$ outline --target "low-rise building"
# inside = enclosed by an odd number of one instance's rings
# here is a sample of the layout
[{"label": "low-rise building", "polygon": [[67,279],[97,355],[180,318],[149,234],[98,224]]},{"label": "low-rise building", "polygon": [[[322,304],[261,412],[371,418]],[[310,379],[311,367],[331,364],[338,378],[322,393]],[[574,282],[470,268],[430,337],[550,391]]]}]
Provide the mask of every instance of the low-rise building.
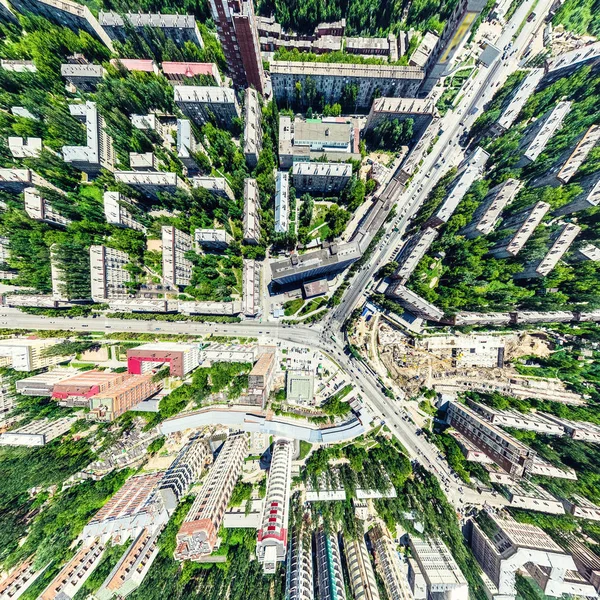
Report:
[{"label": "low-rise building", "polygon": [[130,200],[124,197],[118,192],[105,191],[103,196],[104,210],[105,217],[108,223],[117,226],[134,229],[140,231],[145,231],[145,227],[136,221],[130,211],[126,208],[127,204],[131,204]]},{"label": "low-rise building", "polygon": [[[153,73],[157,75],[159,74],[159,69],[154,60],[148,59],[137,59],[117,58],[110,61],[112,65],[125,70],[125,71]],[[133,118],[136,115],[132,115]]]},{"label": "low-rise building", "polygon": [[600,63],[600,42],[594,42],[547,60],[544,67],[545,73],[542,84],[545,86],[549,85],[555,81],[572,73],[584,65],[589,64],[593,69],[597,68]]},{"label": "low-rise building", "polygon": [[42,138],[30,137],[26,138],[13,136],[8,136],[8,149],[14,158],[35,158],[39,156],[43,149]]},{"label": "low-rise building", "polygon": [[600,125],[592,125],[585,133],[556,176],[560,183],[567,184],[576,173],[581,165],[585,162],[590,153],[600,140]]},{"label": "low-rise building", "polygon": [[70,377],[55,383],[52,393],[52,397],[57,400],[59,405],[69,407],[88,407],[90,398],[95,395],[111,389],[119,385],[129,378],[129,374],[125,373],[116,373],[107,371],[91,370],[84,372],[80,372]]},{"label": "low-rise building", "polygon": [[262,147],[262,124],[261,126],[262,116],[261,107],[258,94],[255,89],[248,87],[245,92],[245,96],[244,115],[245,119],[244,138],[244,153],[248,165],[252,168],[256,167]]},{"label": "low-rise building", "polygon": [[539,201],[532,207],[526,209],[509,218],[500,225],[501,229],[510,231],[509,235],[501,240],[489,253],[496,258],[505,258],[514,257],[518,254],[529,239],[550,208],[549,204],[545,202]]},{"label": "low-rise building", "polygon": [[228,506],[223,519],[223,526],[225,529],[236,528],[244,528],[256,531],[261,527],[264,503],[264,499],[251,499],[247,500],[243,500],[239,506]]},{"label": "low-rise building", "polygon": [[9,367],[17,371],[23,371],[28,372],[55,365],[65,361],[68,357],[62,355],[56,356],[48,356],[45,351],[51,347],[56,345],[64,340],[53,338],[36,339],[14,338],[8,339],[0,340],[0,366]]},{"label": "low-rise building", "polygon": [[416,316],[425,320],[440,321],[444,315],[443,311],[434,305],[430,303],[398,281],[390,284],[385,292],[386,296],[398,302],[404,308]]},{"label": "low-rise building", "polygon": [[189,191],[188,185],[175,173],[158,171],[133,171],[114,171],[116,182],[131,186],[145,196],[154,199],[159,199],[159,194],[164,193],[174,194],[178,189]]},{"label": "low-rise building", "polygon": [[433,100],[429,99],[405,98],[396,98],[380,97],[373,100],[365,126],[365,132],[374,129],[384,121],[395,120],[404,121],[409,119],[413,121],[413,130],[415,138],[419,139],[431,122],[438,114]]},{"label": "low-rise building", "polygon": [[437,35],[430,31],[428,31],[424,35],[416,49],[409,58],[409,66],[422,68],[426,73],[429,69],[436,56],[436,50],[441,39]]},{"label": "low-rise building", "polygon": [[259,262],[251,259],[244,259],[243,263],[242,280],[242,312],[247,317],[256,317],[261,311],[261,271]]},{"label": "low-rise building", "polygon": [[131,276],[126,266],[130,264],[129,256],[124,252],[101,245],[91,245],[90,250],[91,290],[92,299],[96,302],[103,302],[110,299],[127,299],[130,295],[127,285],[131,280]]},{"label": "low-rise building", "polygon": [[166,472],[159,484],[158,491],[167,510],[171,514],[177,507],[180,500],[188,491],[193,483],[198,480],[204,465],[212,456],[207,439],[196,434],[181,450]]},{"label": "low-rise building", "polygon": [[271,263],[272,280],[276,283],[282,285],[335,273],[343,270],[361,257],[361,250],[358,242],[350,242],[341,244],[332,244],[322,249],[299,255],[293,254],[288,258]]},{"label": "low-rise building", "polygon": [[106,421],[112,421],[117,418],[136,405],[152,396],[162,388],[162,382],[157,382],[153,381],[153,372],[148,374],[130,377],[121,383],[106,391],[95,395],[90,398],[90,410],[88,417],[95,420]]},{"label": "low-rise building", "polygon": [[185,255],[194,248],[192,237],[188,234],[181,231],[170,225],[166,225],[161,227],[162,241],[162,272],[164,284],[176,287],[189,285],[191,279],[193,268],[193,264]]},{"label": "low-rise building", "polygon": [[20,394],[30,396],[45,396],[50,397],[53,392],[54,386],[78,373],[77,369],[58,369],[49,371],[30,377],[16,381],[16,391]]},{"label": "low-rise building", "polygon": [[192,178],[192,184],[194,188],[204,188],[215,195],[234,201],[234,194],[225,178],[197,176]]},{"label": "low-rise building", "polygon": [[352,175],[352,166],[347,163],[300,162],[294,164],[292,169],[293,185],[299,193],[310,192],[314,192],[326,194],[339,192],[345,188]]},{"label": "low-rise building", "polygon": [[224,513],[241,470],[248,446],[246,434],[242,433],[230,436],[220,450],[219,454],[177,534],[177,543],[175,554],[176,560],[198,560],[212,552],[217,541],[217,535],[222,522]]},{"label": "low-rise building", "polygon": [[257,361],[254,365],[248,376],[248,390],[246,395],[243,399],[243,402],[261,407],[265,406],[269,396],[275,374],[276,361],[275,351],[271,352],[266,352],[260,355]]},{"label": "low-rise building", "polygon": [[303,283],[302,287],[305,299],[308,299],[326,294],[329,292],[328,280],[325,278]]},{"label": "low-rise building", "polygon": [[299,370],[286,370],[286,401],[292,403],[305,405],[314,403],[314,376],[312,372]]},{"label": "low-rise building", "polygon": [[234,90],[230,88],[226,88],[210,86],[178,86],[174,86],[174,100],[184,114],[198,125],[202,125],[213,120],[223,127],[229,128],[233,125],[233,120],[241,116],[240,108]]},{"label": "low-rise building", "polygon": [[289,173],[282,171],[278,171],[276,177],[275,208],[275,233],[287,233],[289,229]]},{"label": "low-rise building", "polygon": [[195,82],[199,78],[212,78],[217,87],[222,85],[222,80],[217,65],[214,63],[176,62],[164,61],[161,65],[162,72],[172,85],[179,84],[186,85],[190,82]]},{"label": "low-rise building", "polygon": [[395,259],[399,266],[393,275],[393,279],[398,279],[404,284],[410,277],[420,261],[425,255],[439,234],[435,229],[428,227],[410,237],[400,251]]},{"label": "low-rise building", "polygon": [[571,494],[570,498],[563,499],[563,505],[567,512],[575,517],[596,521],[600,521],[600,507],[581,495],[575,494]]},{"label": "low-rise building", "polygon": [[210,249],[223,250],[229,246],[232,240],[231,235],[224,229],[218,229],[212,228],[210,229],[195,229],[194,236],[196,244]]},{"label": "low-rise building", "polygon": [[129,152],[129,158],[130,168],[135,171],[146,172],[151,172],[158,171],[158,162],[152,152],[141,153]]},{"label": "low-rise building", "polygon": [[415,339],[414,344],[416,348],[425,350],[435,358],[451,362],[453,367],[471,367],[494,368],[504,366],[504,351],[506,343],[506,337],[500,336],[470,334],[468,335],[436,335]]},{"label": "low-rise building", "polygon": [[277,563],[285,560],[288,542],[288,529],[292,455],[294,451],[293,443],[286,439],[277,439],[274,444],[268,478],[261,526],[258,532],[257,541],[257,560],[262,563],[265,574],[273,574],[276,570]]},{"label": "low-rise building", "polygon": [[189,172],[199,169],[193,154],[204,149],[197,141],[192,130],[191,121],[188,119],[177,119],[177,153],[178,157]]},{"label": "low-rise building", "polygon": [[491,189],[477,209],[474,214],[470,224],[461,231],[467,238],[472,239],[481,235],[487,235],[491,233],[497,224],[501,214],[505,208],[515,197],[518,192],[521,188],[522,184],[518,179],[510,178]]},{"label": "low-rise building", "polygon": [[562,502],[540,486],[532,483],[525,479],[516,480],[511,478],[511,481],[505,481],[502,485],[503,493],[510,502],[509,506],[520,509],[541,512],[549,514],[564,514],[565,510]]},{"label": "low-rise building", "polygon": [[187,344],[171,342],[152,342],[127,350],[128,373],[139,375],[143,374],[165,365],[169,366],[171,376],[182,378],[198,366],[200,359],[199,348],[198,344]]},{"label": "low-rise building", "polygon": [[65,417],[55,420],[45,419],[35,420],[22,427],[6,432],[0,435],[0,445],[21,446],[33,447],[45,445],[54,439],[59,437],[69,431],[77,419],[76,417]]},{"label": "low-rise building", "polygon": [[315,558],[317,574],[317,587],[319,599],[328,600],[346,600],[345,586],[344,581],[341,558],[341,554],[336,533],[327,533],[322,526],[315,533]]},{"label": "low-rise building", "polygon": [[600,249],[592,244],[585,244],[580,247],[576,250],[577,257],[581,260],[590,260],[596,262],[600,262]]},{"label": "low-rise building", "polygon": [[[469,586],[467,581],[447,547],[440,538],[434,537],[426,539],[410,536],[411,559],[409,563],[409,573],[408,577],[415,600],[424,600],[428,598],[435,598],[439,600],[469,600]],[[419,571],[423,578],[425,585],[425,595],[416,593],[419,588],[417,584]]]},{"label": "low-rise building", "polygon": [[84,544],[77,552],[73,558],[69,561],[52,581],[39,597],[39,600],[71,600],[83,586],[86,581],[101,561],[106,546],[97,540],[94,540],[89,543]]},{"label": "low-rise building", "polygon": [[402,570],[399,556],[394,543],[388,531],[381,525],[377,525],[368,531],[370,541],[375,553],[375,560],[377,569],[381,577],[390,600],[411,600],[411,595],[407,580]]},{"label": "low-rise building", "polygon": [[94,92],[97,86],[102,80],[105,74],[104,68],[100,65],[85,63],[68,63],[66,64],[61,64],[61,76],[67,80],[73,87],[82,92]]},{"label": "low-rise building", "polygon": [[86,130],[86,146],[63,146],[62,151],[64,161],[71,164],[75,167],[90,174],[96,174],[103,168],[110,171],[114,171],[115,156],[112,138],[105,132],[106,124],[98,110],[95,102],[87,101],[83,104],[68,105],[72,116],[84,122]]},{"label": "low-rise building", "polygon": [[244,181],[244,206],[243,229],[243,242],[250,244],[259,244],[261,235],[259,212],[258,208],[260,200],[258,186],[255,179],[247,178]]},{"label": "low-rise building", "polygon": [[49,200],[43,196],[41,191],[33,187],[29,187],[24,190],[24,205],[25,211],[30,218],[50,224],[65,227],[72,222],[64,217],[54,210]]},{"label": "low-rise building", "polygon": [[156,492],[156,488],[162,477],[163,473],[148,473],[129,478],[124,484],[92,518],[84,528],[80,536],[85,541],[98,538],[103,542],[110,540],[122,543],[131,538],[135,538],[145,529],[153,532],[161,529],[168,520],[168,515],[161,501]]},{"label": "low-rise building", "polygon": [[226,344],[217,343],[210,343],[202,348],[200,352],[200,361],[202,364],[216,362],[247,362],[254,363],[258,356],[258,347],[254,345]]},{"label": "low-rise building", "polygon": [[354,598],[362,600],[380,600],[375,574],[373,570],[369,553],[367,549],[363,535],[359,535],[357,539],[344,538],[344,550],[350,583]]}]

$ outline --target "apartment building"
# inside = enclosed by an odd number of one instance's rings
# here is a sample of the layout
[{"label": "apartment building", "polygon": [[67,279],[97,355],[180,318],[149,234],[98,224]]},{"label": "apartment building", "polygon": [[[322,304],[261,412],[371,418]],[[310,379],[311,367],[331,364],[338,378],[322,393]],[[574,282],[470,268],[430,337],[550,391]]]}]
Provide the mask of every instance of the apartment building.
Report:
[{"label": "apartment building", "polygon": [[523,475],[531,470],[536,455],[535,451],[508,434],[499,427],[487,421],[470,408],[456,401],[450,401],[447,413],[447,422],[455,429],[479,448],[508,473],[518,477]]},{"label": "apartment building", "polygon": [[341,100],[344,88],[351,86],[357,86],[356,109],[368,109],[377,90],[384,97],[414,97],[422,83],[424,78],[424,72],[421,68],[385,65],[363,65],[336,63],[272,61],[270,67],[273,94],[278,103],[294,103],[296,96],[296,86],[298,82],[304,90],[308,79],[314,82],[317,94],[322,94],[326,103],[333,104]]},{"label": "apartment building", "polygon": [[243,149],[246,160],[251,169],[256,167],[262,146],[262,116],[261,107],[258,95],[255,89],[248,87],[245,92],[244,115],[245,128],[244,129],[244,147]]},{"label": "apartment building", "polygon": [[289,173],[282,171],[278,171],[276,177],[275,208],[275,233],[287,233],[289,229]]},{"label": "apartment building", "polygon": [[152,152],[141,153],[129,152],[129,162],[131,170],[138,172],[154,172],[158,171],[158,162],[155,156]]},{"label": "apartment building", "polygon": [[34,562],[34,556],[32,555],[27,559],[9,572],[7,577],[0,581],[0,598],[8,600],[18,600],[29,588],[46,569],[41,569],[35,570],[33,566]]},{"label": "apartment building", "polygon": [[319,600],[346,600],[345,587],[342,568],[341,556],[337,534],[331,533],[326,533],[322,525],[315,533],[315,558],[317,573],[317,587]]},{"label": "apartment building", "polygon": [[600,203],[600,179],[591,187],[586,190],[571,202],[554,211],[554,214],[558,216],[566,215],[598,206]]},{"label": "apartment building", "polygon": [[254,7],[252,2],[247,0],[216,0],[210,4],[212,18],[217,27],[218,34],[225,56],[229,72],[236,87],[254,87],[260,94],[264,95],[266,90],[266,83],[261,54],[257,26],[257,18],[254,13]]},{"label": "apartment building", "polygon": [[352,175],[352,165],[345,163],[300,162],[293,165],[292,173],[293,185],[299,193],[312,192],[327,194],[339,192],[345,188]]},{"label": "apartment building", "polygon": [[275,374],[276,362],[276,357],[275,352],[265,352],[259,356],[248,376],[248,389],[247,394],[244,398],[244,403],[264,407],[269,396]]},{"label": "apartment building", "polygon": [[162,243],[162,266],[163,284],[176,287],[180,286],[184,287],[190,284],[193,268],[193,263],[185,257],[186,253],[194,249],[193,239],[190,235],[181,231],[170,225],[166,225],[161,227]]},{"label": "apartment building", "polygon": [[153,372],[148,374],[130,377],[121,383],[106,391],[95,395],[90,398],[90,411],[87,418],[102,421],[112,421],[141,402],[149,398],[159,391],[162,387],[162,382],[153,382]]},{"label": "apartment building", "polygon": [[129,171],[114,171],[116,182],[131,186],[145,196],[157,200],[160,198],[159,194],[166,193],[174,194],[179,189],[189,192],[189,187],[176,173],[157,171],[140,171],[133,170]]},{"label": "apartment building", "polygon": [[18,193],[22,192],[26,188],[32,186],[32,173],[30,169],[22,169],[0,168],[0,190],[11,191]]},{"label": "apartment building", "polygon": [[67,63],[61,65],[61,76],[66,79],[72,87],[82,92],[94,92],[97,86],[102,80],[106,72],[101,65],[86,63]]},{"label": "apartment building", "polygon": [[100,10],[98,16],[98,20],[100,25],[111,40],[115,40],[125,44],[127,40],[128,28],[131,27],[138,35],[151,40],[156,33],[171,40],[176,46],[181,47],[187,42],[191,42],[201,48],[205,46],[193,15],[183,14],[143,13],[126,13],[122,15],[111,11],[107,12]]},{"label": "apartment building", "polygon": [[158,491],[167,510],[171,514],[177,507],[180,500],[189,490],[192,484],[198,480],[204,466],[213,457],[207,439],[195,434],[186,445],[182,448],[173,462],[167,470],[158,487]]},{"label": "apartment building", "polygon": [[500,228],[503,230],[511,231],[508,236],[499,242],[489,253],[496,258],[507,258],[517,256],[531,236],[536,228],[541,222],[550,208],[550,204],[540,201],[531,208],[528,208],[522,211],[502,222]]},{"label": "apartment building", "polygon": [[49,371],[30,377],[16,381],[16,391],[20,394],[28,396],[44,396],[51,397],[55,385],[67,379],[72,377],[79,372],[75,369],[58,369]]},{"label": "apartment building", "polygon": [[44,419],[35,420],[23,426],[4,433],[0,435],[0,445],[36,447],[44,445],[68,432],[77,420],[77,417],[64,417],[56,420]]},{"label": "apartment building", "polygon": [[15,136],[8,136],[8,149],[14,158],[35,158],[39,156],[43,148],[42,140],[41,138],[33,137],[24,138]]},{"label": "apartment building", "polygon": [[213,194],[234,201],[234,194],[225,178],[197,176],[192,178],[192,184],[194,188],[203,188],[209,191]]},{"label": "apartment building", "polygon": [[515,279],[546,277],[552,272],[558,263],[569,249],[577,236],[581,230],[580,226],[570,223],[566,223],[554,234],[552,245],[546,254],[538,261],[528,264],[523,272],[515,274]]},{"label": "apartment building", "polygon": [[233,119],[241,116],[240,108],[235,93],[233,89],[210,86],[174,86],[174,98],[175,102],[186,116],[199,126],[214,120],[219,126],[230,128],[233,123]]},{"label": "apartment building", "polygon": [[314,600],[313,563],[311,535],[307,527],[301,527],[293,532],[290,538],[290,543],[288,564],[286,576],[286,597],[290,600]]},{"label": "apartment building", "polygon": [[404,283],[408,280],[420,261],[425,255],[439,234],[435,229],[428,227],[415,234],[407,240],[395,259],[399,266],[393,274],[393,279],[397,279]]},{"label": "apartment building", "polygon": [[488,235],[492,232],[499,220],[502,212],[509,203],[514,199],[521,188],[522,184],[518,179],[510,178],[491,189],[477,209],[474,214],[470,224],[460,232],[470,240],[481,235]]},{"label": "apartment building", "polygon": [[597,68],[600,61],[600,42],[595,42],[562,54],[556,57],[547,60],[544,67],[545,73],[543,80],[543,86],[546,86],[561,78],[573,73],[582,66],[589,64],[593,70]]},{"label": "apartment building", "polygon": [[65,361],[69,357],[63,356],[46,356],[45,350],[63,341],[55,338],[35,339],[12,338],[8,339],[0,340],[0,366],[6,366],[18,371],[28,372],[55,365]]},{"label": "apartment building", "polygon": [[431,227],[437,227],[447,222],[453,214],[459,204],[471,187],[482,175],[489,156],[490,155],[479,146],[468,158],[462,165],[450,191],[450,192],[437,211],[425,224]]},{"label": "apartment building", "polygon": [[230,435],[220,450],[219,454],[177,534],[177,544],[175,552],[175,560],[199,560],[203,556],[211,553],[217,540],[217,535],[222,522],[224,513],[230,499],[232,491],[241,472],[244,459],[247,453],[248,445],[246,433]]},{"label": "apartment building", "polygon": [[[565,509],[562,502],[540,486],[532,483],[526,479],[521,479],[517,480],[513,478],[504,479],[504,475],[500,474],[496,477],[492,472],[490,476],[493,483],[498,483],[502,484],[502,492],[509,502],[509,506],[525,510],[529,510],[551,514],[565,514]],[[496,478],[502,478],[502,481],[496,481]]]},{"label": "apartment building", "polygon": [[147,574],[159,552],[157,541],[160,532],[143,529],[134,540],[103,583],[94,595],[97,600],[107,600],[124,598],[138,588]]},{"label": "apartment building", "polygon": [[425,320],[440,321],[444,315],[443,311],[434,305],[430,303],[398,281],[390,284],[386,290],[385,295],[399,303],[405,309],[416,316]]},{"label": "apartment building", "polygon": [[418,139],[428,127],[432,120],[438,116],[434,101],[430,99],[379,97],[374,100],[370,109],[365,126],[365,132],[373,130],[383,122],[393,120],[404,121],[410,119],[413,121],[413,126],[414,138]]},{"label": "apartment building", "polygon": [[588,581],[593,585],[598,593],[600,590],[600,557],[590,550],[589,547],[573,535],[569,534],[563,538],[565,548],[571,555],[577,567],[578,572]]},{"label": "apartment building", "polygon": [[116,226],[133,229],[139,231],[145,232],[145,227],[134,219],[133,215],[126,207],[132,204],[132,201],[124,197],[118,192],[114,192],[106,191],[103,196],[104,211],[105,217],[108,223]]},{"label": "apartment building", "polygon": [[489,579],[490,595],[495,600],[508,600],[517,596],[515,584],[517,571],[524,568],[530,572],[536,567],[544,567],[549,569],[549,575],[544,591],[546,595],[561,596],[563,592],[562,586],[567,571],[577,571],[573,558],[537,526],[517,522],[510,516],[485,513],[488,528],[495,532],[490,538],[477,523],[472,521],[470,546],[476,559]]},{"label": "apartment building", "polygon": [[86,132],[86,146],[63,146],[62,151],[64,161],[71,164],[75,167],[92,175],[97,173],[103,168],[110,171],[114,171],[115,156],[112,139],[105,131],[106,125],[104,119],[100,114],[95,102],[87,101],[83,104],[69,105],[69,110],[72,116],[80,120],[85,124]]},{"label": "apartment building", "polygon": [[[436,50],[440,41],[439,37],[431,31],[427,31],[414,51],[409,58],[409,66],[418,67],[422,68],[427,72],[429,69],[436,56]],[[404,51],[400,54],[404,55]]]},{"label": "apartment building", "polygon": [[212,78],[215,85],[222,86],[222,80],[217,65],[213,63],[177,62],[164,61],[161,64],[161,71],[171,84],[176,85],[176,84],[185,85],[196,78]]},{"label": "apartment building", "polygon": [[219,229],[211,228],[209,229],[195,229],[194,236],[196,244],[200,246],[216,250],[225,250],[230,244],[233,238],[225,229]]},{"label": "apartment building", "polygon": [[96,302],[115,299],[125,299],[131,297],[127,285],[131,280],[131,276],[126,266],[130,264],[129,256],[124,252],[101,245],[91,245],[90,250],[91,290],[92,299]]},{"label": "apartment building", "polygon": [[263,564],[264,574],[275,574],[277,563],[285,560],[288,542],[288,529],[292,457],[294,450],[293,443],[286,439],[277,439],[274,444],[269,472],[264,506],[261,523],[258,533],[256,550],[258,561]]},{"label": "apartment building", "polygon": [[198,169],[198,166],[194,158],[193,154],[199,150],[203,150],[202,146],[197,141],[192,130],[191,120],[187,119],[177,119],[177,153],[178,157],[186,168],[189,173]]},{"label": "apartment building", "polygon": [[252,318],[257,316],[261,311],[261,270],[259,262],[251,259],[244,259],[243,263],[242,282],[242,311],[245,316]]},{"label": "apartment building", "polygon": [[202,364],[216,362],[249,362],[254,363],[258,355],[258,347],[254,345],[226,344],[210,343],[202,348],[200,355],[200,361]]},{"label": "apartment building", "polygon": [[60,406],[73,407],[85,407],[89,406],[89,399],[93,396],[111,389],[121,384],[130,377],[128,373],[116,373],[105,371],[92,370],[84,372],[80,372],[55,383],[51,394],[53,399],[57,400]]},{"label": "apartment building", "polygon": [[[410,536],[409,545],[411,552],[411,558],[409,562],[409,573],[408,578],[415,600],[426,600],[435,598],[437,600],[469,600],[469,584],[447,547],[440,538],[435,537],[426,539]],[[418,585],[420,575],[424,579],[424,588]]]},{"label": "apartment building", "polygon": [[535,91],[544,74],[544,69],[532,69],[522,81],[499,118],[492,126],[492,131],[499,135],[503,134],[513,125],[521,111],[527,101]]},{"label": "apartment building", "polygon": [[526,147],[525,151],[521,160],[522,166],[536,160],[541,154],[550,140],[554,135],[562,126],[564,120],[571,108],[572,102],[568,101],[560,101],[545,119],[542,126]]},{"label": "apartment building", "polygon": [[560,183],[567,184],[577,172],[579,168],[585,161],[591,152],[600,140],[600,125],[592,125],[585,133],[558,173],[556,177]]},{"label": "apartment building", "polygon": [[388,596],[390,600],[411,600],[411,596],[405,576],[402,571],[399,556],[394,543],[388,531],[381,525],[377,525],[368,531],[370,541],[375,553],[375,557],[376,567],[384,583]]},{"label": "apartment building", "polygon": [[84,528],[80,537],[84,542],[93,539],[99,539],[103,542],[110,540],[122,543],[131,538],[135,538],[145,529],[152,531],[160,530],[168,520],[168,515],[160,499],[156,493],[156,488],[162,477],[163,473],[148,473],[129,478],[125,483],[92,518]]},{"label": "apartment building", "polygon": [[84,544],[77,552],[73,558],[69,561],[52,581],[39,597],[39,600],[68,600],[74,597],[81,588],[97,566],[101,562],[105,548],[104,544],[97,540],[94,540],[90,543]]},{"label": "apartment building", "polygon": [[33,187],[29,187],[24,190],[24,205],[25,211],[31,219],[62,227],[66,227],[71,221],[64,217],[54,210],[49,200],[43,196],[41,191]]},{"label": "apartment building", "polygon": [[169,366],[171,377],[183,377],[198,366],[200,358],[199,344],[187,344],[171,342],[152,342],[127,350],[128,373],[139,375],[143,374],[165,365]]},{"label": "apartment building", "polygon": [[355,600],[380,600],[380,597],[370,557],[365,542],[364,536],[360,535],[357,539],[349,539],[344,538],[344,550],[351,589]]},{"label": "apartment building", "polygon": [[600,507],[581,495],[575,494],[571,494],[570,498],[566,499],[563,499],[563,504],[566,512],[576,517],[596,521],[600,521]]},{"label": "apartment building", "polygon": [[261,233],[260,228],[259,205],[260,200],[258,186],[255,179],[247,178],[244,181],[244,206],[243,229],[243,242],[251,244],[259,244]]}]

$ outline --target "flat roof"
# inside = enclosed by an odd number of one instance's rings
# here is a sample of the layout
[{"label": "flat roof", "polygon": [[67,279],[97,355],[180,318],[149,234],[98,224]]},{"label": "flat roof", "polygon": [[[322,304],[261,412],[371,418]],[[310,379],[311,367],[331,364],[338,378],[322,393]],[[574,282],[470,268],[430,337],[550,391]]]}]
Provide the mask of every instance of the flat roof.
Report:
[{"label": "flat roof", "polygon": [[306,141],[341,142],[349,143],[353,128],[351,123],[325,123],[314,120],[308,121],[301,119],[294,120],[294,145]]},{"label": "flat roof", "polygon": [[357,241],[344,244],[334,244],[324,249],[311,252],[301,255],[293,255],[289,258],[271,263],[271,270],[276,277],[282,277],[286,275],[286,272],[301,272],[313,269],[320,266],[331,265],[350,259],[356,259],[360,258],[361,254]]},{"label": "flat roof", "polygon": [[381,65],[364,65],[337,63],[324,63],[281,61],[271,61],[270,67],[271,76],[284,75],[296,76],[303,75],[333,77],[370,78],[382,78],[402,80],[406,79],[423,80],[425,75],[422,68],[416,67]]},{"label": "flat roof", "polygon": [[250,372],[248,376],[263,376],[267,375],[275,359],[275,352],[267,352],[260,356]]}]

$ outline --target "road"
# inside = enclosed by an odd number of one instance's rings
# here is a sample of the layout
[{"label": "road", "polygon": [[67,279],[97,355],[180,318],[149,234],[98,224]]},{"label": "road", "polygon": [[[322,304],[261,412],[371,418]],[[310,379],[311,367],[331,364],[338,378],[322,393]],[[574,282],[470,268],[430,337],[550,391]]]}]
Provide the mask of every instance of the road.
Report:
[{"label": "road", "polygon": [[[393,258],[401,246],[410,218],[415,215],[440,177],[452,166],[458,165],[465,159],[465,151],[457,141],[464,131],[468,130],[498,88],[518,66],[520,57],[550,8],[551,0],[539,0],[536,7],[536,18],[524,26],[505,59],[499,57],[489,69],[482,67],[468,85],[463,98],[454,111],[449,111],[440,121],[442,131],[437,142],[406,189],[396,197],[396,218],[384,226],[386,234],[367,263],[354,277],[340,304],[320,323],[310,327],[299,325],[288,327],[275,323],[259,323],[248,321],[232,324],[121,320],[105,318],[50,318],[24,314],[15,309],[0,308],[0,328],[59,329],[78,331],[111,331],[195,334],[221,334],[231,336],[268,338],[272,340],[280,339],[319,349],[327,353],[353,376],[373,414],[380,416],[406,449],[410,456],[436,475],[451,502],[456,506],[488,504],[498,506],[507,503],[504,499],[485,492],[481,494],[457,481],[445,460],[440,459],[438,450],[423,437],[417,434],[416,427],[406,416],[398,400],[393,400],[384,395],[374,374],[366,365],[345,353],[345,343],[342,327],[352,310],[364,297],[366,287],[380,267]],[[508,46],[536,0],[525,0],[505,29],[497,45],[501,49]]]}]

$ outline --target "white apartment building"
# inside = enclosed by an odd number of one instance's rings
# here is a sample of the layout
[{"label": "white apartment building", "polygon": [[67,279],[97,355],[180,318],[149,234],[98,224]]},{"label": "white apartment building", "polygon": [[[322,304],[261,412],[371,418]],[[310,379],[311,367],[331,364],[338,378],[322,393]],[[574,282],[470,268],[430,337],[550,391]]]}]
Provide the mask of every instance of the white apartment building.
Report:
[{"label": "white apartment building", "polygon": [[260,200],[258,186],[255,179],[247,178],[244,181],[244,206],[243,229],[243,239],[245,243],[258,244],[260,240],[261,231],[260,230],[259,205]]},{"label": "white apartment building", "polygon": [[190,284],[193,267],[193,263],[184,256],[187,252],[193,250],[194,246],[193,241],[191,236],[177,229],[173,226],[164,226],[161,228],[162,238],[162,271],[164,285],[179,286],[186,286]]},{"label": "white apartment building", "polygon": [[552,137],[562,126],[564,120],[571,108],[572,102],[568,101],[562,101],[556,105],[544,122],[542,127],[525,150],[522,160],[525,164],[532,162],[537,159],[544,150],[546,146]]},{"label": "white apartment building", "polygon": [[584,163],[590,153],[600,140],[600,125],[591,125],[579,142],[558,173],[556,177],[562,184],[567,184],[576,173],[581,165]]},{"label": "white apartment building", "polygon": [[399,556],[394,543],[388,531],[382,525],[378,525],[371,529],[368,533],[371,543],[375,552],[375,560],[377,569],[384,582],[387,593],[390,600],[412,600],[412,596],[405,576],[402,570]]},{"label": "white apartment building", "polygon": [[23,158],[38,157],[42,151],[42,138],[30,137],[25,139],[21,137],[8,136],[8,148],[14,158]]},{"label": "white apartment building", "polygon": [[286,579],[286,597],[290,600],[314,600],[313,563],[311,535],[307,527],[303,527],[293,532],[291,536],[290,543],[288,565]]},{"label": "white apartment building", "polygon": [[210,86],[174,86],[174,100],[184,114],[198,125],[202,125],[215,119],[219,125],[227,128],[231,127],[234,118],[239,118],[241,114],[240,109],[234,90],[230,88],[226,88]]},{"label": "white apartment building", "polygon": [[0,340],[0,366],[8,366],[17,371],[24,371],[28,372],[57,364],[66,360],[66,356],[46,356],[43,351],[63,341],[55,338],[37,339],[31,339],[13,338],[9,339]]},{"label": "white apartment building", "polygon": [[277,562],[285,561],[288,541],[288,528],[292,457],[293,451],[293,443],[286,439],[277,439],[274,444],[268,479],[261,526],[258,532],[256,553],[259,561],[263,564],[264,574],[273,574],[276,570]]},{"label": "white apartment building", "polygon": [[131,201],[123,196],[118,192],[114,192],[106,191],[103,196],[105,218],[109,224],[129,228],[140,231],[145,231],[145,227],[139,223],[133,218],[132,214],[123,203],[131,203]]},{"label": "white apartment building", "polygon": [[195,188],[203,188],[216,195],[234,201],[234,195],[226,179],[222,177],[200,176],[196,176],[192,178],[192,186]]},{"label": "white apartment building", "polygon": [[166,192],[169,193],[174,193],[179,189],[188,191],[189,187],[176,173],[157,171],[115,171],[114,175],[117,182],[131,186],[147,197],[155,199],[159,199],[159,194]]},{"label": "white apartment building", "polygon": [[344,538],[344,550],[353,597],[358,600],[380,600],[380,597],[369,553],[365,543],[364,536],[360,535],[356,540]]},{"label": "white apartment building", "polygon": [[29,217],[35,220],[42,221],[47,223],[64,227],[70,223],[70,220],[62,216],[52,208],[51,204],[47,199],[43,197],[41,192],[37,189],[33,187],[29,187],[24,190],[24,208]]},{"label": "white apartment building", "polygon": [[276,177],[275,208],[275,232],[280,233],[287,233],[289,229],[289,174],[286,172],[278,171]]},{"label": "white apartment building", "polygon": [[245,93],[245,99],[244,114],[245,118],[244,139],[244,153],[248,165],[252,168],[256,167],[262,146],[262,129],[261,125],[262,117],[261,109],[258,94],[253,88],[247,87]]},{"label": "white apartment building", "polygon": [[131,275],[125,268],[130,262],[129,256],[124,252],[102,245],[90,246],[91,291],[92,299],[96,302],[103,302],[109,299],[124,299],[129,298],[130,294],[126,284],[131,281]]}]

